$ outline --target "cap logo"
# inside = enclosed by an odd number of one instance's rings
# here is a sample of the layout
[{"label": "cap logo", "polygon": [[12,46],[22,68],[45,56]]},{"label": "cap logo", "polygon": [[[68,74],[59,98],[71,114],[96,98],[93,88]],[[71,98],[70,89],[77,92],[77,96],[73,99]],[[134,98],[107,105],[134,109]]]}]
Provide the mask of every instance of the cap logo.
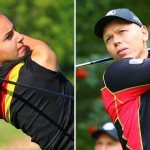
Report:
[{"label": "cap logo", "polygon": [[141,23],[141,22],[138,17],[134,16],[133,15],[133,19]]},{"label": "cap logo", "polygon": [[107,16],[111,15],[115,15],[116,13],[116,11],[114,10],[109,11],[106,15]]},{"label": "cap logo", "polygon": [[114,123],[106,123],[105,125],[104,123],[103,129],[106,130],[111,130],[115,128],[113,124]]}]

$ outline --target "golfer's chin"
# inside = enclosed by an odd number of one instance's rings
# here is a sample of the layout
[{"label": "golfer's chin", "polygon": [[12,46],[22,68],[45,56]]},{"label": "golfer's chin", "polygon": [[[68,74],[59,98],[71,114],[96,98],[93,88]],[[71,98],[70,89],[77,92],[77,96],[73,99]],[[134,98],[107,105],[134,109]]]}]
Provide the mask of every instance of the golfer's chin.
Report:
[{"label": "golfer's chin", "polygon": [[123,57],[118,56],[114,57],[112,56],[115,61],[117,61],[124,58],[129,58],[126,56],[121,56]]},{"label": "golfer's chin", "polygon": [[20,58],[24,56],[28,51],[28,49],[24,49],[20,51],[18,51],[18,58]]},{"label": "golfer's chin", "polygon": [[137,58],[131,54],[124,54],[126,55],[118,56],[115,58],[113,59],[118,60],[126,58]]}]

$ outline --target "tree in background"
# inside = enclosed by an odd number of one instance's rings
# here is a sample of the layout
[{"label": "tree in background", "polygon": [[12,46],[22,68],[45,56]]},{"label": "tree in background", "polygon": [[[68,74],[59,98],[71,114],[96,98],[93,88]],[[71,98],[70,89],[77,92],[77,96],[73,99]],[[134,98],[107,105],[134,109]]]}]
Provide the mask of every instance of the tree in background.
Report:
[{"label": "tree in background", "polygon": [[[109,57],[108,53],[102,40],[94,35],[94,27],[97,21],[109,11],[109,10],[119,8],[127,8],[134,12],[140,19],[144,25],[146,25],[149,30],[150,23],[149,19],[150,13],[148,5],[148,1],[132,0],[120,1],[122,0],[99,0],[101,1],[93,0],[76,0],[76,34],[77,32],[76,39],[76,64],[78,64],[95,60],[102,58]],[[76,146],[77,150],[90,150],[94,149],[94,142],[88,132],[89,127],[93,126],[100,127],[104,123],[111,120],[106,112],[101,95],[100,88],[100,84],[103,73],[105,70],[113,61],[105,62],[98,64],[90,65],[82,68],[89,75],[84,78],[76,77],[76,93],[77,91],[76,98],[76,121],[77,141],[76,139],[77,144]],[[148,47],[150,47],[149,40],[148,42]],[[80,71],[80,68],[77,68],[77,73],[79,69]]]}]

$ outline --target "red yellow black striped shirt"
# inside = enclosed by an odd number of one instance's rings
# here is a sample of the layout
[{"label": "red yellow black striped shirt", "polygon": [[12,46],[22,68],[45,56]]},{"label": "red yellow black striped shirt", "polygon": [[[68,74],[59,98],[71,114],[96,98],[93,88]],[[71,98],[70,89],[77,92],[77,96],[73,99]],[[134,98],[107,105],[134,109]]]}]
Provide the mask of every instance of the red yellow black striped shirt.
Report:
[{"label": "red yellow black striped shirt", "polygon": [[[101,89],[104,101],[105,107],[112,120],[116,126],[123,149],[124,150],[150,150],[150,141],[149,143],[150,135],[150,108],[149,110],[150,104],[150,58],[142,60],[133,60],[130,58],[125,58],[127,59],[122,59],[110,65],[104,74],[101,86]],[[134,63],[131,62],[134,61]]]}]

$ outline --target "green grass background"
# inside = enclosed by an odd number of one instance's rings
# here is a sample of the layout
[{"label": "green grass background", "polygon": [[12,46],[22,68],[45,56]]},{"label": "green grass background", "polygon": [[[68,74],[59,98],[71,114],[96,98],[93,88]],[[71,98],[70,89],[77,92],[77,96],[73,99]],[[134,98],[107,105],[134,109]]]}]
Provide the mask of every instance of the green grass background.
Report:
[{"label": "green grass background", "polygon": [[[19,141],[17,142],[21,141],[26,140],[27,136],[27,135],[22,132],[21,130],[17,129],[13,126],[11,124],[7,123],[4,121],[0,119],[0,147],[3,146],[7,145],[7,146],[12,144],[13,141]],[[17,147],[17,150],[41,150],[39,149],[32,148],[28,149],[26,148],[18,149]],[[30,141],[29,142],[30,144]],[[1,147],[0,149],[1,150]]]}]

